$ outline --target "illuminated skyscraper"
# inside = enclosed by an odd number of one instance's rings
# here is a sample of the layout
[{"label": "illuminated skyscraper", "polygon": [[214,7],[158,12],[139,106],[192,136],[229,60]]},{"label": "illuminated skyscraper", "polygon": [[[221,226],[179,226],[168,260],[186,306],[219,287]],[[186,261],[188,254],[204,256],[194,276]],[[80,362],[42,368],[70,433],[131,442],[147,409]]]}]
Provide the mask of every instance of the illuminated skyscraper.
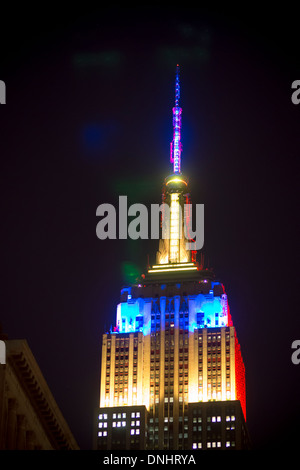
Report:
[{"label": "illuminated skyscraper", "polygon": [[179,70],[177,65],[175,93],[175,105],[173,109],[173,139],[171,145],[171,160],[174,172],[166,178],[163,193],[163,211],[169,208],[169,219],[162,214],[162,232],[166,235],[160,239],[155,265],[149,267],[138,283],[122,289],[116,315],[116,325],[113,330],[103,335],[102,346],[100,405],[97,415],[97,449],[204,449],[247,448],[249,444],[246,422],[245,371],[237,335],[232,322],[224,286],[216,280],[213,271],[204,267],[202,260],[196,262],[196,251],[188,249],[189,233],[185,233],[184,221],[191,217],[189,211],[184,211],[184,205],[189,208],[188,179],[181,173],[181,120]]}]

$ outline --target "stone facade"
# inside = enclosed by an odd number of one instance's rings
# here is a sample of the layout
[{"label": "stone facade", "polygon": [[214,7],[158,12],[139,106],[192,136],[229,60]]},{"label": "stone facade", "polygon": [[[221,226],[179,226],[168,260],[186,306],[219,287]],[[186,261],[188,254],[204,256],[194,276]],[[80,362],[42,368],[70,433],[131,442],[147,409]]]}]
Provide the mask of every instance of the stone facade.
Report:
[{"label": "stone facade", "polygon": [[79,448],[43,376],[26,340],[5,340],[6,352],[6,362],[0,364],[0,449],[15,450],[75,450]]}]

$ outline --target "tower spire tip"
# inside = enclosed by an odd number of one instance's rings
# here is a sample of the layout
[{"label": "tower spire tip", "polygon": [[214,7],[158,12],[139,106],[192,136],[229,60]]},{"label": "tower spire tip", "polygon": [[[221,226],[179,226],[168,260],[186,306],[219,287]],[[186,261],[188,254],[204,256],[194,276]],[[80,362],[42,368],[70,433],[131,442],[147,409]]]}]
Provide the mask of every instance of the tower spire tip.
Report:
[{"label": "tower spire tip", "polygon": [[181,114],[182,110],[179,105],[180,93],[179,70],[179,64],[177,64],[176,72],[175,91],[175,105],[173,108],[173,140],[170,147],[170,160],[173,165],[173,173],[181,173],[181,148],[182,150],[181,141]]}]

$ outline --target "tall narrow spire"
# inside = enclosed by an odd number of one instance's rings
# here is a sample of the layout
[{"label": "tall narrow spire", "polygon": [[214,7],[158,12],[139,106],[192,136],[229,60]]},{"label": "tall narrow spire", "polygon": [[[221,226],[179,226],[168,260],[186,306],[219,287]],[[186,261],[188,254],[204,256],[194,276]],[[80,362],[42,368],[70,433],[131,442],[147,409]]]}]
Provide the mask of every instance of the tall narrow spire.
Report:
[{"label": "tall narrow spire", "polygon": [[175,106],[177,107],[179,106],[180,92],[179,72],[179,64],[177,64],[176,70],[176,74],[175,91]]},{"label": "tall narrow spire", "polygon": [[170,145],[170,160],[173,165],[173,173],[177,174],[181,173],[181,152],[182,148],[181,139],[181,117],[182,109],[179,105],[180,93],[179,70],[179,66],[177,63],[176,71],[175,94],[175,105],[173,108],[173,139]]}]

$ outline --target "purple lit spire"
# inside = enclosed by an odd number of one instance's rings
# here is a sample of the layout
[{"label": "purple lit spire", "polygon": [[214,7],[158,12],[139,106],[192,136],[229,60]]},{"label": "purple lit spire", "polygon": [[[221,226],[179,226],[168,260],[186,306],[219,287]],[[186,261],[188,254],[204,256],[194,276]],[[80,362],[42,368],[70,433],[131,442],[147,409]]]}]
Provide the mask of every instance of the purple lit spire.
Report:
[{"label": "purple lit spire", "polygon": [[182,148],[181,139],[181,118],[182,108],[179,107],[180,92],[179,73],[179,65],[177,64],[176,72],[175,95],[175,105],[173,108],[173,139],[170,145],[170,160],[173,165],[173,173],[176,174],[181,173],[181,152]]}]

